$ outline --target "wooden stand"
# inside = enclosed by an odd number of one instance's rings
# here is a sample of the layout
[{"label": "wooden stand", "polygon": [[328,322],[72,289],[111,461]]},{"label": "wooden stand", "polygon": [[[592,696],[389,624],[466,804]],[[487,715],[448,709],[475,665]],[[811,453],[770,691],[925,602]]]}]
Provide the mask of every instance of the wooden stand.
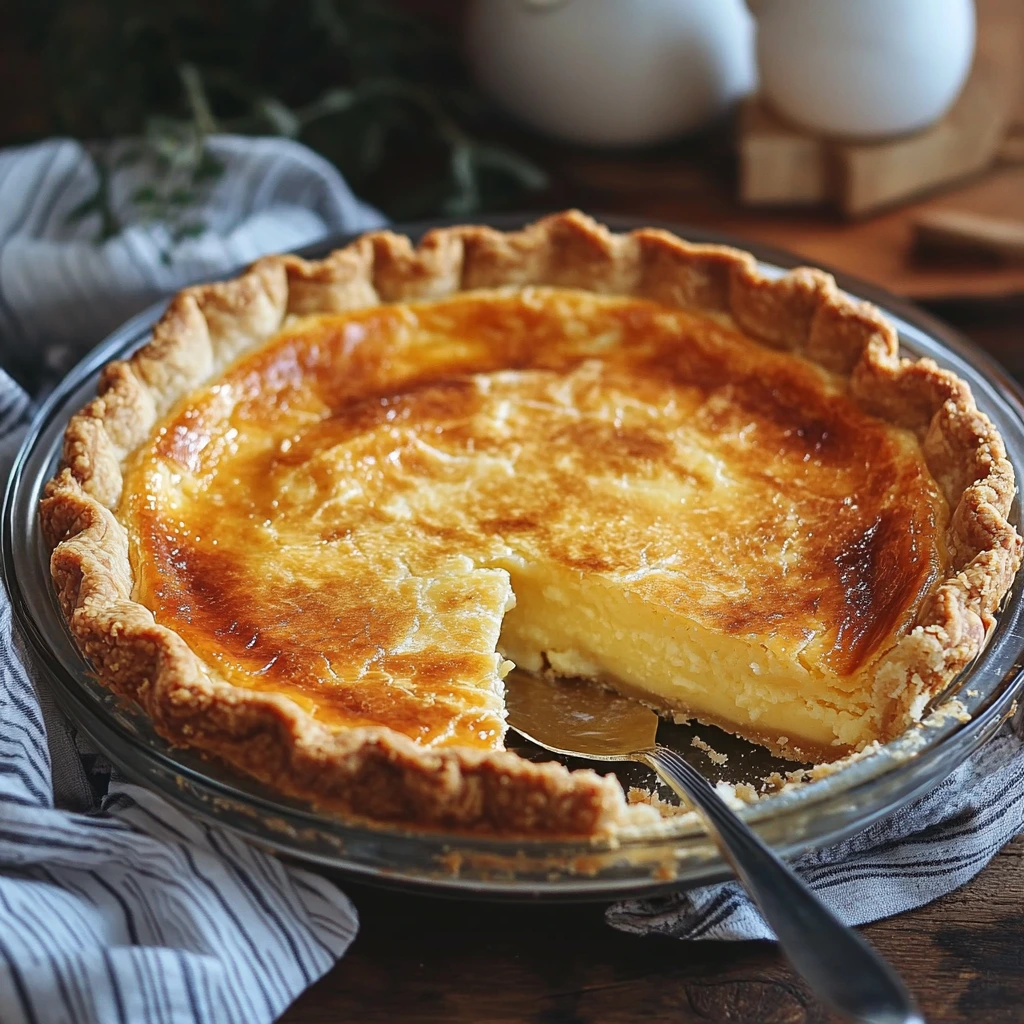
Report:
[{"label": "wooden stand", "polygon": [[748,101],[741,115],[739,135],[740,201],[749,206],[831,205],[848,218],[857,218],[975,174],[989,166],[1000,152],[1013,117],[1020,88],[1022,35],[1019,9],[1003,0],[980,0],[977,52],[970,78],[955,105],[939,123],[911,136],[878,142],[842,142],[823,139],[793,127],[756,98]]}]

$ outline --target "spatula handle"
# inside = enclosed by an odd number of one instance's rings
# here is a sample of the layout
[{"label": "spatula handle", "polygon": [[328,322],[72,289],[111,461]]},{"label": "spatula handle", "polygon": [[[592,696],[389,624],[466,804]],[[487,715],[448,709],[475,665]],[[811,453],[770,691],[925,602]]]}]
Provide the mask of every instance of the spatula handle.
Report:
[{"label": "spatula handle", "polygon": [[709,832],[774,931],[786,956],[823,1002],[849,1019],[867,1024],[925,1024],[913,1000],[892,968],[852,929],[840,922],[803,883],[726,804],[710,783],[676,752],[659,745],[637,756],[656,772],[679,796],[688,800],[699,812]]}]

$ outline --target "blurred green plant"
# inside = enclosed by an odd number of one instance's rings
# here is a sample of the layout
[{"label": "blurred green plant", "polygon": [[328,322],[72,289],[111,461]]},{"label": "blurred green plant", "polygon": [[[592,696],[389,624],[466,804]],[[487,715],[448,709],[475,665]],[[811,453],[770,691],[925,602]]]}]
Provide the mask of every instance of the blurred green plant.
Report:
[{"label": "blurred green plant", "polygon": [[202,233],[206,226],[190,210],[206,188],[224,172],[204,143],[212,133],[271,134],[300,140],[335,163],[356,191],[396,219],[435,215],[465,216],[511,204],[525,191],[544,187],[544,172],[519,153],[488,140],[487,123],[493,112],[471,86],[452,41],[424,22],[374,0],[16,0],[31,43],[44,56],[56,130],[86,140],[131,136],[138,140],[111,160],[98,156],[99,189],[71,214],[78,219],[99,213],[102,237],[121,229],[109,199],[109,177],[128,165],[141,169],[143,182],[133,195],[134,216],[166,223],[172,241]]}]

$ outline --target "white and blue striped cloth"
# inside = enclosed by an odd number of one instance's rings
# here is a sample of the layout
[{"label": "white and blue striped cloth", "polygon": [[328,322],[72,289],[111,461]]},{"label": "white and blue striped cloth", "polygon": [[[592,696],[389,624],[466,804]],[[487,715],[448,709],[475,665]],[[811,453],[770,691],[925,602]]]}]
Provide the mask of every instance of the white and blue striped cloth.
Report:
[{"label": "white and blue striped cloth", "polygon": [[[115,783],[95,806],[90,771],[102,767],[95,755],[80,756],[73,729],[59,716],[12,623],[8,597],[0,591],[0,1024],[259,1024],[273,1020],[344,953],[357,932],[356,910],[335,886],[314,874],[289,867],[226,832],[197,824],[142,788]],[[96,167],[77,143],[61,140],[0,153],[0,365],[44,386],[123,320],[162,295],[194,280],[216,276],[272,250],[300,247],[333,232],[362,230],[382,223],[379,214],[357,201],[331,165],[303,147],[283,140],[247,140],[222,136],[210,144],[226,171],[203,198],[209,232],[173,246],[169,263],[167,232],[158,224],[134,224],[97,247],[98,216],[69,224],[67,215],[96,189]],[[31,405],[23,390],[0,369],[0,480],[5,480]],[[121,219],[129,221],[136,181],[128,170],[112,181],[111,203]]]},{"label": "white and blue striped cloth", "polygon": [[114,166],[133,145],[127,142],[105,147],[92,159],[80,144],[66,139],[0,152],[0,365],[33,379],[67,370],[90,347],[140,309],[192,282],[212,279],[269,252],[296,249],[334,233],[363,230],[383,224],[380,213],[356,199],[333,165],[304,146],[282,139],[219,136],[207,141],[207,151],[223,169],[219,177],[193,189],[199,194],[186,219],[206,226],[204,233],[175,243],[164,223],[138,220],[145,207],[134,198],[145,182],[146,164],[137,164],[114,171],[109,181],[109,213],[124,228],[100,246],[95,243],[102,227],[99,213],[75,220],[73,211],[95,194],[100,182],[97,159]]},{"label": "white and blue striped cloth", "polygon": [[[1008,727],[924,797],[840,844],[810,853],[792,865],[835,915],[848,924],[863,924],[917,908],[959,888],[979,873],[1009,840],[1024,830],[1024,748],[1019,737]],[[653,899],[623,902],[608,908],[605,917],[613,927],[635,934],[659,933],[685,939],[771,939],[775,937],[738,882],[729,882]]]},{"label": "white and blue striped cloth", "polygon": [[[337,888],[315,875],[289,867],[222,831],[194,823],[142,788],[115,782],[96,806],[91,783],[104,766],[97,754],[79,751],[73,728],[61,718],[11,623],[9,603],[0,592],[0,1024],[256,1024],[272,1020],[346,950],[358,927],[353,907]],[[96,188],[96,169],[78,144],[63,140],[0,153],[0,362],[20,378],[44,387],[109,330],[151,301],[189,281],[216,276],[265,252],[299,247],[332,232],[361,230],[381,223],[380,215],[357,201],[331,166],[301,146],[284,140],[215,138],[210,145],[226,171],[202,199],[209,232],[174,245],[161,225],[131,222],[136,181],[129,169],[112,181],[111,203],[127,227],[100,247],[93,243],[97,217],[69,224],[66,216]],[[815,890],[843,919],[859,924],[921,905],[971,879],[1007,840],[1024,828],[1024,756],[1019,739],[1008,730],[924,799],[849,841],[804,859],[798,867]],[[608,910],[608,923],[623,930],[722,939],[771,937],[762,920],[735,882],[655,900],[622,903]],[[5,477],[30,407],[25,392],[0,369],[0,480]]]}]

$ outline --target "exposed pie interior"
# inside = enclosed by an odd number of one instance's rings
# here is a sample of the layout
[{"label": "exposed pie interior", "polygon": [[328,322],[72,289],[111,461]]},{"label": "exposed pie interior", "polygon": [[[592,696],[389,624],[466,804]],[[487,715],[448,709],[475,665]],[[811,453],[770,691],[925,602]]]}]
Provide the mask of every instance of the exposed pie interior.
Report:
[{"label": "exposed pie interior", "polygon": [[493,831],[595,833],[631,818],[615,782],[504,753],[503,677],[510,667],[597,679],[660,708],[717,724],[794,757],[833,758],[900,733],[981,647],[1020,559],[1020,537],[1006,521],[1014,483],[999,437],[960,380],[933,365],[900,360],[894,330],[877,311],[841,296],[828,276],[803,270],[776,283],[761,277],[750,257],[725,248],[690,246],[658,231],[614,237],[579,214],[564,214],[510,235],[472,227],[436,232],[417,253],[395,235],[374,235],[318,264],[273,257],[236,282],[183,292],[140,354],[107,370],[99,398],[68,427],[64,467],[42,507],[56,581],[72,630],[108,685],[143,704],[164,736],[217,754],[287,792],[378,818]]}]

